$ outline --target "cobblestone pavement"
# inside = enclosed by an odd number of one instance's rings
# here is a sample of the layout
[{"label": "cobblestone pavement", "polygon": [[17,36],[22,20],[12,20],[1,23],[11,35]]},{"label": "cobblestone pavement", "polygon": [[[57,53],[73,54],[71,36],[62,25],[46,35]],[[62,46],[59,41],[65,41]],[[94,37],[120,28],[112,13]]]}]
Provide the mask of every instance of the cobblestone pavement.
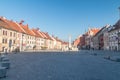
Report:
[{"label": "cobblestone pavement", "polygon": [[[38,53],[33,52],[29,53],[27,52],[25,53],[9,54],[8,55],[9,58],[11,63],[11,67],[7,72],[7,77],[5,78],[0,79],[1,80],[120,80],[120,62],[116,62],[107,60],[101,57],[108,55],[108,54],[113,55],[114,53],[110,52],[100,51],[80,51],[78,52],[42,52]],[[97,53],[99,55],[97,56],[90,55],[93,53]],[[115,53],[117,55],[119,55],[120,57],[119,53]]]}]

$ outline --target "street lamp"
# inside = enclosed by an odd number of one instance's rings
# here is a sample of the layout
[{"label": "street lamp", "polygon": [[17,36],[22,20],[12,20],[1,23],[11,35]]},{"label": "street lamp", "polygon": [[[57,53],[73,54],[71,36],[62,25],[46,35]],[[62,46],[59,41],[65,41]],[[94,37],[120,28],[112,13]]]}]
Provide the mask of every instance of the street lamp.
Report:
[{"label": "street lamp", "polygon": [[22,41],[21,45],[22,43],[21,47],[21,51],[23,51],[23,37],[24,35],[22,33]]},{"label": "street lamp", "polygon": [[11,50],[12,42],[11,38],[9,41],[9,50]]},{"label": "street lamp", "polygon": [[[120,33],[118,28],[118,50],[120,50],[120,39],[119,36],[120,38]],[[120,20],[120,7],[118,8],[119,10],[119,20]],[[118,25],[120,25],[120,21],[118,23]]]},{"label": "street lamp", "polygon": [[118,8],[119,10],[119,21],[120,19],[120,7]]},{"label": "street lamp", "polygon": [[71,49],[71,35],[69,35],[69,49]]}]

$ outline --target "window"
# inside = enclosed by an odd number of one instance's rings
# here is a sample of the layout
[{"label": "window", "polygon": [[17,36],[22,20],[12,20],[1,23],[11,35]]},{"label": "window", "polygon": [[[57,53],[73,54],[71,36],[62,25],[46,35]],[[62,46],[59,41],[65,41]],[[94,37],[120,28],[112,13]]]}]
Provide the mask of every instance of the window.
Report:
[{"label": "window", "polygon": [[20,37],[20,34],[18,34],[18,37]]},{"label": "window", "polygon": [[14,45],[15,44],[15,40],[13,40]]},{"label": "window", "polygon": [[5,35],[5,31],[3,29],[3,35]]},{"label": "window", "polygon": [[7,43],[7,39],[5,39],[5,43]]},{"label": "window", "polygon": [[10,32],[10,37],[12,37],[12,32]]},{"label": "window", "polygon": [[4,31],[3,29],[3,35],[6,35],[7,37],[7,31]]},{"label": "window", "polygon": [[4,43],[4,39],[2,39],[2,43]]},{"label": "window", "polygon": [[5,33],[6,37],[7,35],[7,30]]},{"label": "window", "polygon": [[7,43],[7,39],[2,39],[2,43]]},{"label": "window", "polygon": [[14,32],[14,38],[16,36]]}]

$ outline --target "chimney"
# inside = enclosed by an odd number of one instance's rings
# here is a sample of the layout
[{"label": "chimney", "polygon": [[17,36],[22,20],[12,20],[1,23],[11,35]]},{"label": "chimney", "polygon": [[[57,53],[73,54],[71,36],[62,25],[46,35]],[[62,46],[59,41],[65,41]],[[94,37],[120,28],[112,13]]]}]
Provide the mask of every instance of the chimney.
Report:
[{"label": "chimney", "polygon": [[21,20],[19,24],[23,24],[24,22],[24,20]]},{"label": "chimney", "polygon": [[36,28],[37,31],[39,31],[39,28]]},{"label": "chimney", "polygon": [[5,17],[1,16],[0,18],[5,19],[7,19]]},{"label": "chimney", "polygon": [[28,29],[28,25],[27,23],[25,27]]},{"label": "chimney", "polygon": [[10,21],[13,22],[12,18]]},{"label": "chimney", "polygon": [[28,27],[28,24],[25,25]]},{"label": "chimney", "polygon": [[51,36],[54,37],[54,35]]}]

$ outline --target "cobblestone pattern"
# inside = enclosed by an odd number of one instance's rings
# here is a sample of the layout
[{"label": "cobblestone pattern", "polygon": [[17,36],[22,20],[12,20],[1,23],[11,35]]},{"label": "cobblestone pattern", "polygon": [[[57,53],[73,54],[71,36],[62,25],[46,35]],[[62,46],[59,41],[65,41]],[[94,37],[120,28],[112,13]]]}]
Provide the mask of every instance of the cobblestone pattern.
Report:
[{"label": "cobblestone pattern", "polygon": [[[11,64],[11,66],[7,73],[7,77],[5,78],[0,79],[1,80],[120,80],[120,63],[118,62],[114,62],[107,60],[101,57],[108,55],[107,54],[110,52],[96,51],[80,51],[78,52],[48,52],[32,53],[26,52],[28,53],[9,54],[8,56],[10,60]],[[99,54],[96,56],[90,55],[94,53],[95,53]],[[112,51],[110,54],[113,55]],[[118,54],[116,53],[116,55],[120,55]],[[103,54],[104,53],[106,54]]]}]

